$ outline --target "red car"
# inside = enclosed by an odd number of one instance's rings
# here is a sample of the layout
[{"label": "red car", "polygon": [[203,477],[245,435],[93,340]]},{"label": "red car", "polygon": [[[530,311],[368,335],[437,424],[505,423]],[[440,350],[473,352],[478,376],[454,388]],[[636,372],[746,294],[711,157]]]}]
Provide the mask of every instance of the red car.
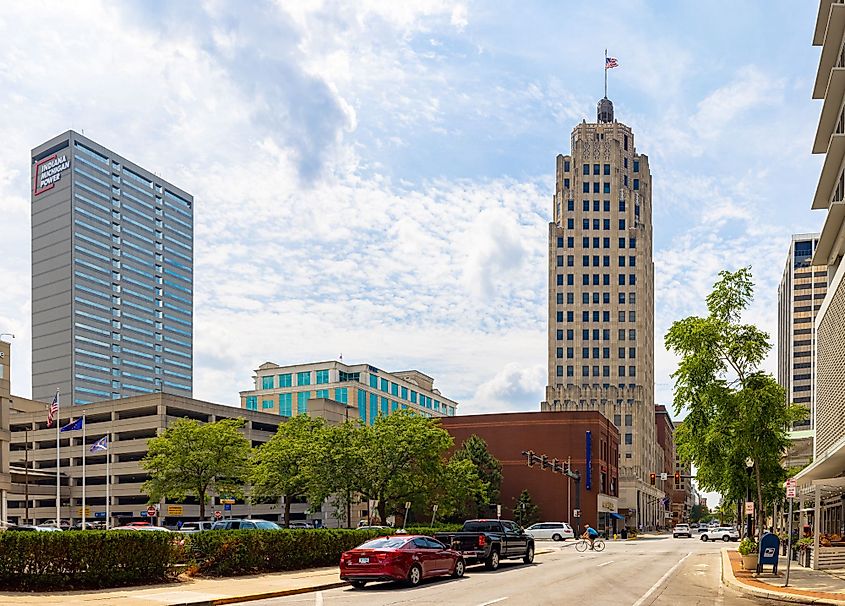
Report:
[{"label": "red car", "polygon": [[448,548],[441,543],[430,537],[418,535],[404,535],[377,538],[366,542],[358,547],[343,553],[340,562],[340,576],[342,580],[348,581],[356,588],[363,588],[367,582],[382,581],[404,581],[413,586],[417,586],[423,579],[437,576],[448,575],[455,577],[463,577],[465,570],[465,563],[460,553]]}]

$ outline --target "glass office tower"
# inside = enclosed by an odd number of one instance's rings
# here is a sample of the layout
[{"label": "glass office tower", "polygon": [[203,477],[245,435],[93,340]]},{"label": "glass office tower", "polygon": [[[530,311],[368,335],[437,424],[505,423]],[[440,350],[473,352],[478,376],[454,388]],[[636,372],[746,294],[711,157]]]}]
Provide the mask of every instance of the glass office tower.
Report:
[{"label": "glass office tower", "polygon": [[191,397],[193,373],[193,196],[76,132],[69,131],[34,148],[31,159],[32,275],[32,399],[50,401],[58,388],[63,407],[160,391]]}]

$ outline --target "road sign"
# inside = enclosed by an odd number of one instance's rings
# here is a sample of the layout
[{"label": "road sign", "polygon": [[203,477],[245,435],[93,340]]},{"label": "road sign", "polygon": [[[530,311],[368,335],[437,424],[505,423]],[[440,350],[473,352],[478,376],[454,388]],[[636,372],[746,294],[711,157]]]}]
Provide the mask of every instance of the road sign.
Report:
[{"label": "road sign", "polygon": [[224,511],[231,511],[232,509],[232,505],[228,503],[227,503],[225,504],[224,505]]},{"label": "road sign", "polygon": [[168,516],[179,516],[183,515],[183,505],[168,505],[166,510]]},{"label": "road sign", "polygon": [[576,518],[580,518],[581,516],[581,510],[579,509],[574,509],[573,512],[573,517]]},{"label": "road sign", "polygon": [[106,515],[104,511],[102,512],[95,512],[94,515],[95,518],[105,518],[106,516]]},{"label": "road sign", "polygon": [[405,504],[405,508],[406,510],[410,509],[411,505],[411,503],[410,501],[406,501]]},{"label": "road sign", "polygon": [[745,504],[745,514],[748,515],[753,515],[754,513],[754,503],[751,501],[746,501]]},{"label": "road sign", "polygon": [[157,515],[158,511],[155,505],[150,505],[149,507],[148,505],[146,512],[148,517],[154,517]]},{"label": "road sign", "polygon": [[668,477],[668,475],[665,471],[660,474],[660,478],[662,481],[666,481]]},{"label": "road sign", "polygon": [[785,483],[786,491],[786,498],[795,498],[797,495],[797,482],[795,478],[788,478]]},{"label": "road sign", "polygon": [[231,498],[221,498],[220,501],[221,504],[227,504],[231,505],[236,503],[235,499]]},{"label": "road sign", "polygon": [[501,517],[501,513],[502,507],[501,509],[501,504],[497,504],[497,519],[500,519]]},{"label": "road sign", "polygon": [[438,504],[434,504],[433,507],[433,512],[436,512],[438,509]]},{"label": "road sign", "polygon": [[[86,507],[85,510],[85,517],[91,517],[91,511],[90,507]],[[83,508],[79,507],[75,510],[77,511],[77,516],[81,517],[82,515],[82,509]]]},{"label": "road sign", "polygon": [[215,511],[214,513],[214,517],[216,520],[220,520],[222,517],[222,512],[218,511]]}]

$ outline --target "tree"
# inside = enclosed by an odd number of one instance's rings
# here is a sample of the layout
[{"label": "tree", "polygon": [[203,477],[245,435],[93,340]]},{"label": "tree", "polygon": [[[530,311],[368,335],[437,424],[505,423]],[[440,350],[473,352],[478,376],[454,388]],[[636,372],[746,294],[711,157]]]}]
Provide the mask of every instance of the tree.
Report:
[{"label": "tree", "polygon": [[451,436],[442,428],[437,420],[417,415],[405,410],[400,410],[387,415],[378,417],[373,425],[359,428],[363,458],[361,472],[361,492],[369,498],[378,500],[378,511],[382,522],[386,521],[387,515],[404,509],[404,502],[409,501],[420,504],[430,501],[430,497],[441,474],[443,455],[453,444]]},{"label": "tree", "polygon": [[[723,271],[706,300],[708,315],[704,317],[693,316],[674,322],[665,338],[666,347],[682,357],[673,377],[675,381],[674,407],[677,415],[686,408],[688,412],[676,435],[676,446],[682,461],[696,465],[698,484],[708,491],[717,491],[730,501],[744,499],[747,488],[755,487],[758,517],[786,477],[780,459],[788,444],[787,427],[807,414],[804,408],[787,402],[784,390],[771,375],[759,369],[771,347],[768,335],[753,325],[741,323],[742,314],[753,299],[753,289],[750,268],[742,268],[735,272]],[[752,463],[753,481],[747,471],[746,459]],[[761,534],[763,525],[759,523],[757,531]]]},{"label": "tree", "polygon": [[516,500],[513,509],[514,515],[521,526],[525,527],[539,521],[540,517],[540,509],[534,502],[528,490],[524,489]]},{"label": "tree", "polygon": [[691,509],[689,516],[690,522],[700,522],[703,518],[705,516],[709,514],[708,508],[700,504],[694,504]]},{"label": "tree", "polygon": [[473,434],[463,442],[460,448],[453,453],[453,458],[460,460],[465,459],[472,461],[478,471],[478,475],[485,486],[484,493],[478,492],[474,505],[474,509],[471,513],[473,517],[479,517],[483,507],[489,503],[499,503],[502,480],[501,463],[489,451],[485,439]]},{"label": "tree", "polygon": [[250,476],[253,488],[253,494],[257,497],[284,497],[284,525],[289,528],[290,518],[290,506],[293,498],[307,496],[311,479],[308,471],[314,467],[309,465],[309,457],[313,456],[313,449],[324,443],[325,421],[319,418],[312,418],[305,415],[298,415],[285,422],[280,423],[277,433],[255,451],[253,459],[253,467]]},{"label": "tree", "polygon": [[722,499],[718,507],[716,508],[715,513],[719,520],[719,524],[722,526],[735,523],[737,514],[736,509],[733,504],[724,499]]},{"label": "tree", "polygon": [[488,502],[487,484],[481,479],[478,468],[470,459],[458,457],[456,452],[442,467],[441,478],[437,483],[437,489],[433,496],[429,506],[437,502],[439,518],[452,519],[458,518],[462,520],[474,517],[471,513],[479,502],[484,503]]},{"label": "tree", "polygon": [[238,497],[243,495],[243,485],[247,476],[251,445],[239,430],[244,424],[243,420],[226,419],[212,423],[204,423],[188,418],[176,420],[160,435],[148,441],[148,451],[140,465],[150,474],[150,479],[143,483],[142,489],[153,503],[164,498],[180,501],[192,495],[199,501],[201,518],[205,518],[205,505],[210,493]]}]

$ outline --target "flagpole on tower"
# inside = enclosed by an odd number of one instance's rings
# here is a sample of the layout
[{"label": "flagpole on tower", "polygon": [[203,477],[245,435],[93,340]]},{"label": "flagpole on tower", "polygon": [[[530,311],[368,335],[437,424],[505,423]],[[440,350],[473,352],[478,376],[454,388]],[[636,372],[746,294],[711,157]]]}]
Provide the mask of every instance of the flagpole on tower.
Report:
[{"label": "flagpole on tower", "polygon": [[604,98],[607,98],[607,71],[608,73],[607,64],[607,49],[605,49],[605,54],[604,75]]}]

